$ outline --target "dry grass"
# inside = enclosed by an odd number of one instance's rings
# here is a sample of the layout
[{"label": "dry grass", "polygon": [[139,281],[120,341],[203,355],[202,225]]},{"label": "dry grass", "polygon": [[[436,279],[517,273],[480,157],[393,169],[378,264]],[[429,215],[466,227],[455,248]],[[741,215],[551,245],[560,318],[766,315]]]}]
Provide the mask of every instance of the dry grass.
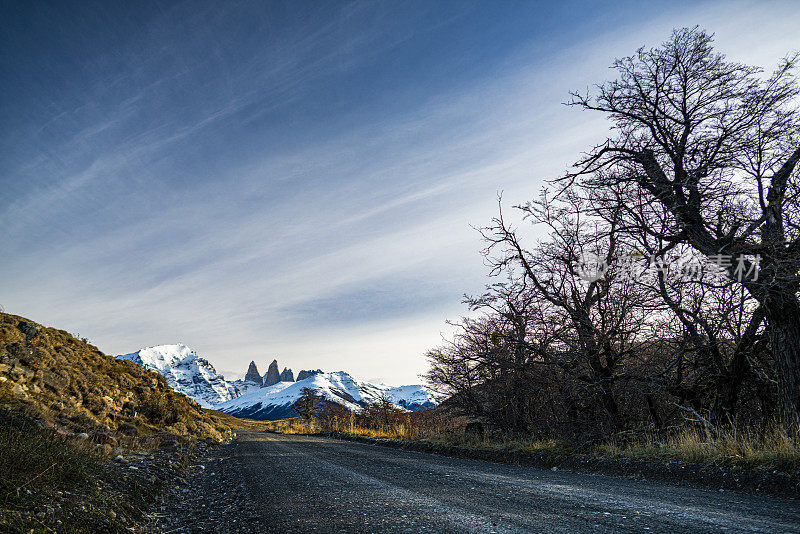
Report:
[{"label": "dry grass", "polygon": [[276,432],[291,434],[305,434],[323,432],[335,432],[379,439],[417,440],[428,441],[441,437],[436,433],[432,434],[405,423],[389,425],[364,426],[357,423],[354,417],[329,420],[312,419],[308,420],[298,417],[274,421],[265,422],[268,430]]},{"label": "dry grass", "polygon": [[351,435],[383,439],[419,441],[464,448],[509,451],[566,456],[577,454],[602,458],[631,458],[659,461],[673,461],[753,468],[768,468],[786,470],[800,469],[800,442],[790,437],[786,430],[774,423],[764,432],[732,429],[714,431],[692,427],[685,427],[662,434],[646,433],[590,447],[579,448],[558,439],[510,438],[496,435],[483,440],[446,425],[429,425],[423,428],[403,423],[387,426],[360,426],[355,417],[330,421],[296,418],[265,423],[268,430],[283,433],[300,434],[335,431]]},{"label": "dry grass", "polygon": [[4,418],[0,431],[0,503],[4,504],[22,499],[32,491],[39,491],[53,486],[85,484],[89,478],[97,474],[97,467],[101,459],[101,454],[91,448],[91,444],[86,441],[66,437],[53,432],[44,431],[25,421],[17,422]]},{"label": "dry grass", "polygon": [[223,426],[235,431],[249,430],[254,431],[263,431],[271,429],[271,421],[262,421],[238,418],[232,415],[214,410],[206,409],[204,414],[217,426]]},{"label": "dry grass", "polygon": [[294,434],[311,434],[321,432],[338,432],[349,435],[379,439],[403,440],[430,443],[448,446],[490,450],[519,451],[535,454],[551,454],[566,455],[572,453],[572,449],[563,443],[556,440],[524,439],[482,439],[467,435],[448,424],[416,426],[412,424],[400,423],[393,425],[383,425],[367,426],[359,424],[355,417],[342,420],[329,421],[313,419],[294,418],[267,422],[268,430],[281,433]]},{"label": "dry grass", "polygon": [[647,434],[626,444],[620,444],[611,442],[597,447],[597,453],[603,456],[610,457],[668,460],[745,467],[771,467],[791,470],[800,468],[800,441],[791,437],[783,427],[773,423],[764,431],[745,430],[733,428],[714,430],[692,427],[682,428],[663,435]]},{"label": "dry grass", "polygon": [[[119,507],[123,496],[104,490],[109,476],[102,466],[107,457],[96,449],[87,441],[41,429],[29,421],[12,413],[0,411],[0,529],[4,532],[72,532],[79,531],[113,532],[124,531],[124,527],[112,519],[108,511]],[[58,518],[65,518],[63,523],[55,523]],[[45,511],[49,511],[41,517],[35,514]],[[58,501],[57,495],[64,497]]]}]

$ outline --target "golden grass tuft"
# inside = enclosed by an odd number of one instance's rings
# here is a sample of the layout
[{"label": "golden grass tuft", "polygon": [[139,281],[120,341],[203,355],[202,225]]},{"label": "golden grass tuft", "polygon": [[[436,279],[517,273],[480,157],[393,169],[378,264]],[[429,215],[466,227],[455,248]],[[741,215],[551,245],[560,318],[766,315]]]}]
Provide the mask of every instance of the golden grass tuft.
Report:
[{"label": "golden grass tuft", "polygon": [[768,467],[791,470],[800,468],[800,441],[792,437],[781,425],[773,424],[761,431],[731,427],[715,430],[696,427],[685,427],[675,430],[664,435],[646,434],[625,444],[610,442],[597,447],[597,453],[603,456],[611,457],[668,460],[675,461],[745,467]]}]

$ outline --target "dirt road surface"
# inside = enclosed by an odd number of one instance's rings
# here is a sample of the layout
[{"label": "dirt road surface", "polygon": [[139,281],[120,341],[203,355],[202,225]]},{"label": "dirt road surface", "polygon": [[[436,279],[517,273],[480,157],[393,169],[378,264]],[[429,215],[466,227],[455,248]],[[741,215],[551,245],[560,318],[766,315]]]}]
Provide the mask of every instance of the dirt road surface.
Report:
[{"label": "dirt road surface", "polygon": [[726,492],[627,479],[534,468],[455,458],[320,437],[244,432],[234,443],[211,450],[154,515],[153,532],[198,532],[451,533],[470,532],[493,533],[532,532],[800,532],[800,500]]}]

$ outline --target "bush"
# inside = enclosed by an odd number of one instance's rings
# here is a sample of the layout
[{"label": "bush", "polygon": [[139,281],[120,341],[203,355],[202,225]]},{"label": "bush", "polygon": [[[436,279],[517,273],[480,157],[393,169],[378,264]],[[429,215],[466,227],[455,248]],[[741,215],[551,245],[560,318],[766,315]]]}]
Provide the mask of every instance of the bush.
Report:
[{"label": "bush", "polygon": [[138,411],[153,424],[164,423],[171,411],[171,404],[164,394],[157,392],[152,392],[141,401],[138,407]]}]

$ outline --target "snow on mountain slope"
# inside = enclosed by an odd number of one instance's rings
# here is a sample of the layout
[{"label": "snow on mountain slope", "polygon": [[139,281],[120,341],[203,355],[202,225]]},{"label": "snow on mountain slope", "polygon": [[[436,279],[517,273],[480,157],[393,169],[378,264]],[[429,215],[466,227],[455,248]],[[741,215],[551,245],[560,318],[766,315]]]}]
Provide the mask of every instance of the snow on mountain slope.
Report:
[{"label": "snow on mountain slope", "polygon": [[229,381],[229,385],[239,393],[234,397],[237,397],[251,391],[261,389],[263,386],[255,383],[251,381],[240,379]]},{"label": "snow on mountain slope", "polygon": [[117,356],[117,358],[131,361],[149,369],[155,370],[167,378],[168,382],[173,389],[188,396],[196,401],[205,408],[209,408],[221,402],[227,401],[238,396],[239,392],[234,386],[225,381],[223,376],[218,373],[210,362],[200,357],[191,349],[181,343],[172,345],[165,345],[143,348],[133,353]]},{"label": "snow on mountain slope", "polygon": [[333,372],[316,374],[297,382],[280,382],[274,385],[250,391],[239,397],[216,405],[215,409],[240,417],[273,420],[295,415],[292,404],[300,398],[303,389],[308,388],[314,390],[325,399],[339,404],[353,411],[360,411],[364,404],[375,402],[385,397],[396,406],[410,410],[426,408],[437,405],[442,396],[419,385],[412,385],[396,387],[357,381],[344,371]]}]

